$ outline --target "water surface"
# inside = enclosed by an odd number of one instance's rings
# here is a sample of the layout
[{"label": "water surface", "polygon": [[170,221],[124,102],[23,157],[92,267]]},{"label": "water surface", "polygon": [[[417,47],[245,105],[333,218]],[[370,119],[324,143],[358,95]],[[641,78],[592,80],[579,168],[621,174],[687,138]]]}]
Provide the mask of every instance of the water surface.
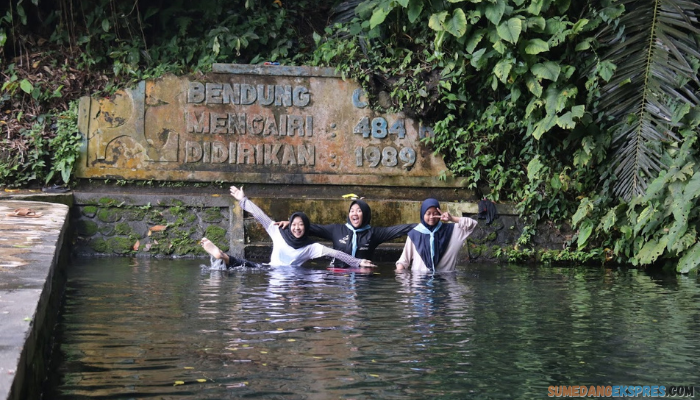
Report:
[{"label": "water surface", "polygon": [[435,278],[395,273],[390,265],[382,265],[374,275],[330,273],[320,264],[305,267],[262,270],[211,271],[200,268],[202,260],[102,259],[77,259],[69,269],[65,303],[57,330],[58,346],[52,378],[43,397],[47,399],[393,399],[485,399],[546,398],[549,385],[698,385],[700,345],[700,286],[696,277],[653,277],[641,271],[575,267],[563,268],[468,264],[451,276]]}]

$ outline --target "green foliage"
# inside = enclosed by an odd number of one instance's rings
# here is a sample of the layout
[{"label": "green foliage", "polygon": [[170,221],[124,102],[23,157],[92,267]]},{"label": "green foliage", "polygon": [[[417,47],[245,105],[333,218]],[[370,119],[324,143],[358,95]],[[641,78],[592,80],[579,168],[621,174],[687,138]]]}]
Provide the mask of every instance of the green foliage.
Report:
[{"label": "green foliage", "polygon": [[[87,71],[99,90],[109,92],[134,80],[158,77],[166,72],[184,73],[208,71],[213,63],[258,63],[263,61],[334,66],[342,75],[362,83],[373,109],[403,113],[433,127],[434,134],[422,140],[445,159],[448,169],[481,197],[514,203],[527,223],[517,245],[526,249],[540,221],[572,222],[578,230],[567,253],[539,254],[533,250],[520,250],[504,255],[510,259],[590,261],[605,256],[605,260],[642,266],[673,262],[681,273],[696,268],[700,252],[696,231],[700,217],[693,206],[698,194],[697,134],[700,105],[698,4],[682,0],[595,0],[584,2],[565,0],[452,0],[437,2],[423,0],[273,1],[261,2],[252,0],[155,3],[109,0],[46,3],[13,0],[0,8],[0,41],[4,79],[0,92],[0,127],[7,132],[0,143],[0,183],[13,186],[61,180],[69,184],[79,142],[73,107],[57,106],[95,89],[68,90],[76,71]],[[18,58],[38,37],[51,44],[47,65]],[[184,232],[178,253],[191,248]],[[56,79],[43,78],[34,70],[54,72]],[[154,223],[164,218],[152,212],[147,217]],[[171,187],[186,185],[180,182],[166,182]]]},{"label": "green foliage", "polygon": [[[47,141],[44,137],[45,124],[36,123],[29,129],[22,129],[20,132],[20,139],[14,142],[4,139],[0,142],[2,146],[7,148],[7,156],[0,158],[0,181],[10,187],[20,187],[25,186],[37,181],[42,181],[46,174],[46,163],[49,154]],[[31,146],[22,145],[25,143],[31,143]]]},{"label": "green foliage", "polygon": [[606,49],[593,69],[605,82],[599,90],[600,97],[596,107],[599,116],[613,131],[614,154],[610,158],[617,180],[614,186],[614,194],[627,200],[644,194],[649,184],[665,166],[662,161],[663,153],[662,144],[680,140],[675,133],[683,126],[680,118],[691,109],[700,107],[700,98],[698,94],[700,58],[699,44],[700,32],[697,23],[697,17],[700,13],[700,3],[677,0],[661,0],[650,2],[630,0],[621,0],[620,4],[625,10],[617,24],[610,25],[601,30],[601,39]]},{"label": "green foliage", "polygon": [[82,143],[82,137],[78,130],[77,122],[78,118],[78,103],[74,100],[68,110],[58,114],[56,118],[56,135],[50,140],[49,145],[52,155],[52,161],[50,165],[50,170],[45,179],[47,183],[52,179],[55,174],[59,174],[64,184],[69,184],[71,179],[71,174],[74,166],[79,157]]},{"label": "green foliage", "polygon": [[[580,249],[592,241],[597,241],[600,247],[610,248],[613,256],[618,261],[628,261],[637,266],[657,264],[675,263],[677,272],[686,273],[699,267],[700,263],[698,240],[696,228],[700,222],[700,212],[695,205],[700,194],[700,159],[697,147],[697,131],[688,129],[680,132],[684,143],[679,147],[674,147],[665,154],[662,160],[669,168],[661,172],[657,178],[651,182],[644,196],[635,197],[630,202],[619,204],[600,198],[593,200],[586,198],[582,200],[573,220],[579,228],[578,244]],[[697,129],[697,121],[693,126]]]}]

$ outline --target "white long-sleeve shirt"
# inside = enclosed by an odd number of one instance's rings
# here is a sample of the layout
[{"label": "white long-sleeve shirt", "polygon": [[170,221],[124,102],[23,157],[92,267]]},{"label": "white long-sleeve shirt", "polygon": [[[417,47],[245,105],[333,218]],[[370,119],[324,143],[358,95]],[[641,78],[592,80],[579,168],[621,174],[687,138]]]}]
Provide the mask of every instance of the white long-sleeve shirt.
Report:
[{"label": "white long-sleeve shirt", "polygon": [[296,249],[288,245],[282,236],[279,228],[270,217],[251,201],[246,196],[239,201],[239,205],[246,211],[252,214],[255,219],[265,228],[273,243],[271,258],[269,264],[273,266],[298,266],[311,259],[319,258],[325,256],[336,258],[353,267],[359,267],[361,260],[353,257],[343,252],[329,248],[318,243],[314,243],[304,247]]}]

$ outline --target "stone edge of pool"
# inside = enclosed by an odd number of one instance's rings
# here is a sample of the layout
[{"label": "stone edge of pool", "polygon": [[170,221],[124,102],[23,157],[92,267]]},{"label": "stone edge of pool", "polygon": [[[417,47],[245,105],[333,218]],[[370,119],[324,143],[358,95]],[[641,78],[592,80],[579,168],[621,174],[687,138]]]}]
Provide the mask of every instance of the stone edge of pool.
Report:
[{"label": "stone edge of pool", "polygon": [[[65,283],[65,266],[69,254],[67,237],[69,221],[69,206],[50,202],[22,200],[0,200],[0,399],[19,400],[40,398],[43,383],[46,376],[52,342],[51,338],[58,314],[61,297]],[[37,218],[7,216],[19,208],[29,208],[42,215]]]}]

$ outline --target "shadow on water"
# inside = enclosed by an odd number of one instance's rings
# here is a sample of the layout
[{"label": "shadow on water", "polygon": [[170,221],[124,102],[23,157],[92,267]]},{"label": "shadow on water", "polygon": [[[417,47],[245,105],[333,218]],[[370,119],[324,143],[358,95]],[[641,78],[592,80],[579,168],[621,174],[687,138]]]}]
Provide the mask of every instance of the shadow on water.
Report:
[{"label": "shadow on water", "polygon": [[643,271],[588,268],[559,268],[469,264],[453,275],[434,277],[395,273],[391,265],[381,265],[375,274],[331,273],[321,263],[306,267],[217,271],[200,268],[201,260],[77,259],[69,270],[65,302],[57,330],[59,344],[44,399],[137,398],[199,399],[252,398],[279,399],[385,399],[544,398],[550,385],[691,385],[697,378],[700,289],[697,278],[646,275]]}]

